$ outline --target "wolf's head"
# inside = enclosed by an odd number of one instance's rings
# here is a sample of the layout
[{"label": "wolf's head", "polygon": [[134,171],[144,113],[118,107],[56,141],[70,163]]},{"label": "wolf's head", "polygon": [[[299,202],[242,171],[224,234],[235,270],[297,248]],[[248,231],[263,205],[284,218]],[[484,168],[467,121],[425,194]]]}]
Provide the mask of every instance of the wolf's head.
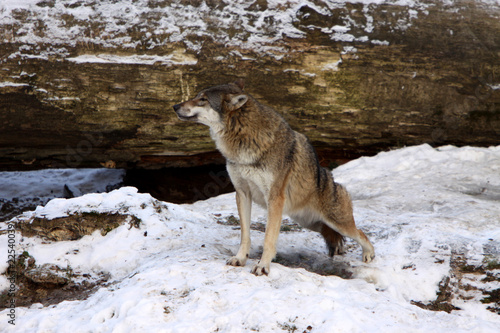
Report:
[{"label": "wolf's head", "polygon": [[182,120],[198,122],[208,126],[212,126],[220,123],[226,113],[239,109],[247,103],[248,99],[248,95],[243,92],[244,82],[241,80],[231,83],[212,87],[205,89],[198,93],[196,97],[192,99],[173,106],[173,108],[180,120]]}]

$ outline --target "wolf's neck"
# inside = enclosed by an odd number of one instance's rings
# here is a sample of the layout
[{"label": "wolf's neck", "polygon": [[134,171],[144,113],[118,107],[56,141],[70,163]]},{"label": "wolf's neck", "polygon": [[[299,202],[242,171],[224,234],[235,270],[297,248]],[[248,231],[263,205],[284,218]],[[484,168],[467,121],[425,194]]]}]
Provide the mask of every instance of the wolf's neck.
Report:
[{"label": "wolf's neck", "polygon": [[239,113],[241,114],[233,114],[232,117],[227,118],[223,127],[211,127],[210,132],[213,139],[218,149],[226,159],[234,163],[240,164],[251,165],[256,164],[269,148],[271,143],[273,134],[269,129],[263,128],[255,125],[254,119],[247,114]]}]

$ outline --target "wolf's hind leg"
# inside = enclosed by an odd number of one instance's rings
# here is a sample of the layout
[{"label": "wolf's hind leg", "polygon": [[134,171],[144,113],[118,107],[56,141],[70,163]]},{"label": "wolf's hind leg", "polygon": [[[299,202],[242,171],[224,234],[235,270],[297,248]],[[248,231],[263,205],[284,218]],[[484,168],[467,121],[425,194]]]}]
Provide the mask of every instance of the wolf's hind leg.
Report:
[{"label": "wolf's hind leg", "polygon": [[238,253],[227,261],[227,265],[238,266],[244,266],[248,258],[251,245],[250,232],[251,210],[251,193],[238,190],[236,192],[236,199],[238,211],[240,219],[241,233],[241,241]]},{"label": "wolf's hind leg", "polygon": [[335,255],[339,255],[344,254],[344,237],[336,231],[329,227],[325,224],[322,224],[320,232],[324,239],[326,243],[329,252],[329,256],[332,257]]},{"label": "wolf's hind leg", "polygon": [[356,228],[353,219],[353,223],[349,225],[340,224],[335,221],[329,221],[325,223],[329,224],[327,225],[342,235],[353,239],[362,247],[363,251],[362,257],[363,261],[367,263],[372,261],[375,256],[374,248],[373,246],[365,234],[361,230]]},{"label": "wolf's hind leg", "polygon": [[325,218],[324,223],[329,227],[342,235],[353,239],[362,247],[363,251],[362,258],[364,262],[371,262],[375,256],[374,247],[364,233],[356,227],[353,215],[352,203],[349,195],[345,188],[342,185],[334,183],[335,193],[335,199],[332,205],[330,205],[325,213]]}]

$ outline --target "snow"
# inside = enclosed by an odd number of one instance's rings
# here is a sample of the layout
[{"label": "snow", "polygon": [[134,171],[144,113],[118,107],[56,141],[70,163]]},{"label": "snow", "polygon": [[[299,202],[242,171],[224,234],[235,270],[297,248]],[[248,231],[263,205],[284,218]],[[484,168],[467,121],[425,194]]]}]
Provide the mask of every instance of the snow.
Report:
[{"label": "snow", "polygon": [[121,56],[109,54],[101,54],[97,55],[83,55],[71,58],[65,59],[72,62],[81,63],[110,63],[133,64],[140,64],[151,65],[155,64],[168,65],[195,65],[198,61],[194,59],[185,61],[180,61],[172,59],[173,55],[165,56],[153,56],[143,55]]},{"label": "snow", "polygon": [[[0,29],[4,30],[3,42],[23,45],[11,54],[11,58],[65,59],[70,56],[68,50],[60,45],[88,48],[90,54],[95,45],[103,48],[135,51],[140,49],[149,54],[158,50],[163,54],[165,46],[181,46],[191,53],[201,52],[205,39],[231,47],[250,49],[258,54],[271,56],[279,60],[291,50],[283,45],[283,38],[304,38],[310,30],[319,29],[333,40],[348,44],[356,42],[369,43],[373,39],[378,44],[374,27],[376,6],[397,6],[400,13],[396,23],[376,21],[378,27],[386,26],[391,32],[403,31],[411,27],[420,16],[428,14],[429,8],[441,5],[451,12],[461,10],[460,3],[446,0],[436,2],[427,0],[328,0],[324,1],[302,0],[267,0],[265,6],[255,1],[243,0],[214,2],[209,6],[206,1],[192,2],[137,0],[105,0],[101,1],[85,0],[59,0],[55,1],[33,0],[2,0],[0,4]],[[335,15],[337,24],[330,26],[301,25],[301,14],[304,7],[326,17]],[[494,16],[500,5],[500,0],[475,0],[477,5],[491,8]],[[133,59],[105,59],[114,56],[110,54],[86,59],[92,62],[129,62]],[[362,16],[355,13],[359,10],[345,11],[347,3],[362,4]],[[85,61],[86,55],[81,55],[73,61]],[[140,65],[153,59],[136,59]],[[362,30],[367,34],[356,35]],[[382,41],[383,45],[388,45],[389,41]],[[165,64],[171,64],[167,58]]]},{"label": "snow", "polygon": [[7,87],[17,87],[30,86],[27,84],[20,83],[8,82],[0,82],[0,88]]},{"label": "snow", "polygon": [[[417,16],[419,11],[423,11],[434,4],[418,0],[331,0],[320,2],[309,0],[292,0],[288,1],[272,0],[267,1],[267,7],[256,9],[254,1],[243,0],[233,1],[225,1],[219,6],[209,6],[204,2],[199,2],[198,6],[182,5],[177,2],[168,2],[144,0],[102,1],[85,0],[81,1],[69,0],[46,1],[36,0],[2,0],[0,4],[0,26],[5,26],[4,42],[22,44],[24,52],[13,52],[12,57],[33,57],[31,49],[43,44],[87,45],[94,44],[109,48],[151,49],[175,43],[183,43],[187,49],[197,52],[201,49],[204,37],[229,46],[237,46],[268,54],[285,53],[289,51],[277,45],[284,37],[293,38],[303,38],[309,29],[318,28],[331,35],[331,39],[347,42],[359,41],[368,42],[369,36],[355,36],[349,32],[352,27],[360,27],[368,33],[373,31],[372,5],[394,5],[408,11],[408,18],[402,17],[399,28],[406,29]],[[332,10],[346,7],[346,3],[363,3],[364,20],[356,20],[347,13],[338,19],[346,25],[339,25],[328,28],[311,26],[305,27],[296,26],[300,9],[307,6],[321,15],[332,16]],[[68,56],[67,50],[54,48],[46,51],[36,50],[35,54],[44,58],[55,55],[64,58]],[[134,37],[131,31],[139,33],[139,37]]]},{"label": "snow", "polygon": [[386,46],[390,44],[388,41],[382,41],[373,39],[372,41],[371,39],[371,43],[377,45],[382,45]]},{"label": "snow", "polygon": [[[299,333],[311,328],[314,332],[498,332],[500,318],[477,300],[454,299],[452,303],[462,309],[449,313],[428,311],[413,305],[411,301],[427,302],[436,299],[439,281],[450,274],[451,255],[463,252],[471,263],[481,263],[486,255],[500,257],[500,146],[487,148],[445,146],[435,149],[425,144],[382,153],[352,161],[334,170],[335,180],[346,185],[353,198],[355,219],[374,244],[377,256],[371,264],[361,263],[361,248],[349,241],[346,255],[332,259],[335,265],[346,265],[353,273],[352,279],[321,275],[302,269],[272,263],[270,276],[256,277],[250,273],[250,267],[257,260],[264,234],[252,229],[253,250],[247,267],[225,266],[226,259],[237,250],[240,236],[237,228],[216,223],[218,216],[237,215],[234,193],[187,205],[177,205],[158,201],[130,186],[107,193],[94,193],[71,199],[55,199],[18,219],[28,219],[34,216],[54,218],[77,212],[118,212],[136,215],[141,221],[140,229],[120,226],[103,237],[98,231],[77,241],[49,242],[36,238],[17,236],[18,251],[28,251],[36,260],[37,264],[54,263],[64,267],[69,264],[76,271],[91,274],[107,271],[112,279],[85,300],[64,302],[44,308],[41,304],[16,309],[16,327],[9,325],[6,318],[7,309],[0,313],[0,332],[201,332],[286,331],[295,327]],[[278,242],[278,253],[328,260],[325,246],[319,234],[304,230],[293,232],[281,232]],[[252,222],[265,222],[265,210],[254,206]],[[6,269],[6,258],[1,257],[0,272]],[[6,244],[7,234],[0,234],[0,244]],[[6,288],[6,279],[2,277],[1,285]]]},{"label": "snow", "polygon": [[[41,0],[2,0],[0,4],[0,28],[4,30],[3,42],[21,44],[20,50],[10,54],[11,58],[33,58],[48,59],[55,57],[64,59],[69,56],[68,49],[56,45],[89,47],[89,51],[95,45],[111,49],[150,50],[176,44],[182,45],[191,52],[200,52],[206,39],[232,47],[248,49],[280,59],[290,50],[282,45],[283,38],[302,38],[312,29],[319,29],[333,40],[348,43],[359,42],[368,43],[376,37],[370,36],[374,31],[374,12],[377,6],[399,6],[401,13],[396,23],[378,21],[377,26],[387,26],[392,31],[403,31],[411,27],[421,14],[426,16],[430,7],[442,5],[451,11],[461,10],[460,3],[446,0],[436,2],[425,0],[329,0],[320,2],[311,0],[268,0],[264,6],[255,1],[240,0],[215,3],[210,6],[204,1],[179,3],[175,1],[127,0],[80,1],[70,0],[47,1]],[[331,26],[300,26],[300,10],[307,7],[323,16],[336,15],[338,24]],[[493,8],[492,15],[498,10],[500,0],[476,0],[477,5]],[[353,15],[357,10],[350,13],[336,10],[345,8],[348,3],[361,4],[363,15]],[[358,36],[351,31],[358,27],[368,34]],[[44,50],[40,49],[44,44],[50,45]]]}]

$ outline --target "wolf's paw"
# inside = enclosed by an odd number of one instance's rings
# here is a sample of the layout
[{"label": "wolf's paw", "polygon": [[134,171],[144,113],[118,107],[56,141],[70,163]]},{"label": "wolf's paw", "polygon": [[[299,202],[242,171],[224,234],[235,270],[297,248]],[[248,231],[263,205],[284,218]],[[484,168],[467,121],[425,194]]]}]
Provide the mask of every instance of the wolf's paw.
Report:
[{"label": "wolf's paw", "polygon": [[251,273],[257,276],[266,275],[268,275],[270,271],[270,264],[264,265],[263,263],[262,265],[260,261],[252,268]]},{"label": "wolf's paw", "polygon": [[239,257],[235,256],[227,260],[226,264],[228,265],[235,266],[245,266],[246,262],[246,258],[242,259],[243,258],[237,258]]},{"label": "wolf's paw", "polygon": [[375,257],[375,253],[373,252],[363,252],[362,258],[363,256],[363,262],[368,263],[372,261]]},{"label": "wolf's paw", "polygon": [[333,245],[328,245],[329,256],[332,257],[333,257],[336,255],[341,255],[345,254],[345,253],[344,249],[343,244],[340,244],[335,246]]}]

